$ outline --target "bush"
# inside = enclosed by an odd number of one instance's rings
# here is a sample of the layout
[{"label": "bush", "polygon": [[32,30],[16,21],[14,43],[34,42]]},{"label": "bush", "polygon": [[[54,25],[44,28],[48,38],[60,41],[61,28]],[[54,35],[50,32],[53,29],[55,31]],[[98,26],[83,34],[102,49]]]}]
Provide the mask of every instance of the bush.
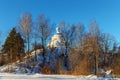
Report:
[{"label": "bush", "polygon": [[77,65],[73,71],[73,74],[76,75],[89,75],[91,73],[90,70],[90,62],[86,56],[80,63],[80,64]]},{"label": "bush", "polygon": [[120,58],[118,58],[120,57],[116,58],[112,66],[113,67],[113,71],[116,75],[120,75]]},{"label": "bush", "polygon": [[42,73],[45,74],[52,74],[52,70],[51,69],[48,65],[44,65],[42,69]]}]

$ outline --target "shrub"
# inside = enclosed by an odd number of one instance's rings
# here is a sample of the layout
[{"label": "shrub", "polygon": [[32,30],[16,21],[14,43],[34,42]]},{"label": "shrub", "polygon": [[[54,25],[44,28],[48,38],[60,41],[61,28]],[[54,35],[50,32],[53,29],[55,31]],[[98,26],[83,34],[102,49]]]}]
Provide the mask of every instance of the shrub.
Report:
[{"label": "shrub", "polygon": [[42,73],[45,74],[52,74],[52,70],[51,69],[48,65],[44,65],[42,69]]},{"label": "shrub", "polygon": [[86,56],[80,63],[80,64],[77,65],[73,71],[73,74],[76,75],[89,75],[90,73],[90,62]]},{"label": "shrub", "polygon": [[116,75],[120,75],[120,58],[118,58],[120,57],[116,58],[112,66],[113,67],[113,71]]}]

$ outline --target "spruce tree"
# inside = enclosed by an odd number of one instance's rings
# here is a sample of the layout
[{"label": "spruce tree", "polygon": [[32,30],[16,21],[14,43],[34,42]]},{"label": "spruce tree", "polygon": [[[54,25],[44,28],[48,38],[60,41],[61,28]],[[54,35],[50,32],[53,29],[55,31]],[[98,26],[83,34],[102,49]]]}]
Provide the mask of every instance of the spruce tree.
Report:
[{"label": "spruce tree", "polygon": [[20,33],[17,33],[15,28],[13,28],[6,39],[5,43],[4,43],[2,51],[3,51],[3,53],[7,54],[7,56],[8,62],[12,62],[18,59],[20,59],[21,53],[24,53],[24,41],[21,36]]}]

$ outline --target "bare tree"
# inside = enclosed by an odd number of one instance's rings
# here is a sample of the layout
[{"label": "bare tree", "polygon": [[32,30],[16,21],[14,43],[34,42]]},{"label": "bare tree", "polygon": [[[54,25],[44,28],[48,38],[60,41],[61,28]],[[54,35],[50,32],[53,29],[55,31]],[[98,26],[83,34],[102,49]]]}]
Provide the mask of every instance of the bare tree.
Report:
[{"label": "bare tree", "polygon": [[103,33],[101,36],[101,44],[102,48],[101,46],[103,53],[107,53],[111,50],[114,45],[115,41],[115,38],[109,34],[107,33]]},{"label": "bare tree", "polygon": [[37,29],[39,36],[40,41],[41,39],[41,43],[43,51],[43,59],[44,57],[43,65],[45,61],[45,49],[47,42],[47,41],[51,35],[52,31],[51,27],[49,23],[49,20],[47,19],[45,19],[44,15],[40,15],[38,18],[37,23]]},{"label": "bare tree", "polygon": [[98,25],[96,22],[97,21],[95,21],[91,23],[90,26],[90,30],[89,34],[90,32],[90,36],[92,39],[92,43],[93,53],[95,56],[95,73],[97,76],[98,72],[98,59],[100,58],[98,58],[100,54],[100,42],[99,44],[100,38],[100,33]]},{"label": "bare tree", "polygon": [[95,21],[91,23],[90,26],[89,31],[86,36],[84,42],[82,44],[84,53],[87,53],[87,57],[89,55],[94,57],[91,58],[94,58],[95,66],[94,64],[95,69],[95,73],[97,76],[98,70],[98,61],[99,57],[98,59],[100,52],[100,33],[98,25]]},{"label": "bare tree", "polygon": [[33,31],[32,36],[34,41],[33,44],[33,48],[35,51],[35,63],[37,61],[37,57],[36,53],[37,47],[36,46],[38,45],[39,33],[38,28],[34,22],[33,30],[32,33]]},{"label": "bare tree", "polygon": [[[1,45],[2,41],[1,43],[1,37],[0,39],[0,65],[3,65],[5,61],[4,57],[1,51]],[[1,35],[2,34],[0,30],[0,37]]]},{"label": "bare tree", "polygon": [[109,51],[112,51],[112,47],[113,49],[115,45],[116,47],[115,38],[109,34],[105,33],[104,32],[101,36],[101,41],[100,42],[101,46],[101,50],[103,54],[104,67],[105,65],[106,64],[108,60],[107,59],[107,54],[111,52]]},{"label": "bare tree", "polygon": [[75,38],[74,40],[75,36],[75,32],[76,26],[74,25],[66,24],[65,22],[61,22],[59,26],[60,26],[62,36],[63,36],[65,43],[65,49],[66,47],[64,54],[64,66],[66,66],[69,70],[69,52],[67,51],[71,51],[70,50],[74,45]]},{"label": "bare tree", "polygon": [[76,31],[75,32],[76,36],[76,40],[75,43],[77,48],[82,48],[82,42],[84,41],[85,37],[85,28],[83,24],[79,23],[78,23],[76,27]]},{"label": "bare tree", "polygon": [[60,26],[62,35],[65,41],[65,45],[66,49],[65,55],[67,55],[67,50],[73,47],[73,44],[75,36],[74,37],[76,26],[74,25],[66,24],[65,22],[61,22],[59,26]]},{"label": "bare tree", "polygon": [[23,15],[20,20],[19,23],[20,30],[22,31],[24,37],[27,42],[27,48],[28,46],[27,50],[29,55],[30,53],[29,54],[30,48],[30,38],[31,34],[32,22],[31,14],[30,13],[27,13],[23,14]]}]

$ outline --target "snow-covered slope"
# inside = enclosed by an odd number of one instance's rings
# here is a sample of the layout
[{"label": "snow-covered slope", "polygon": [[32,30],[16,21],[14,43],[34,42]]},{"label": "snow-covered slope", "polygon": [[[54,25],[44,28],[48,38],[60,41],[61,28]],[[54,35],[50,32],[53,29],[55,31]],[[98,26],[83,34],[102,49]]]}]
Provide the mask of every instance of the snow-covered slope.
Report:
[{"label": "snow-covered slope", "polygon": [[[33,51],[32,50],[31,55],[28,55],[24,57],[22,61],[17,61],[13,63],[10,63],[6,65],[1,66],[0,68],[0,72],[4,72],[17,73],[40,73],[41,71],[41,66],[43,63],[44,57],[43,59],[42,51],[43,50],[39,49],[35,51]],[[62,53],[61,50],[62,49],[56,49],[52,52],[48,50],[45,54],[45,64],[49,65],[49,67],[55,67],[53,66],[57,65],[59,57],[61,54],[58,53]]]}]

